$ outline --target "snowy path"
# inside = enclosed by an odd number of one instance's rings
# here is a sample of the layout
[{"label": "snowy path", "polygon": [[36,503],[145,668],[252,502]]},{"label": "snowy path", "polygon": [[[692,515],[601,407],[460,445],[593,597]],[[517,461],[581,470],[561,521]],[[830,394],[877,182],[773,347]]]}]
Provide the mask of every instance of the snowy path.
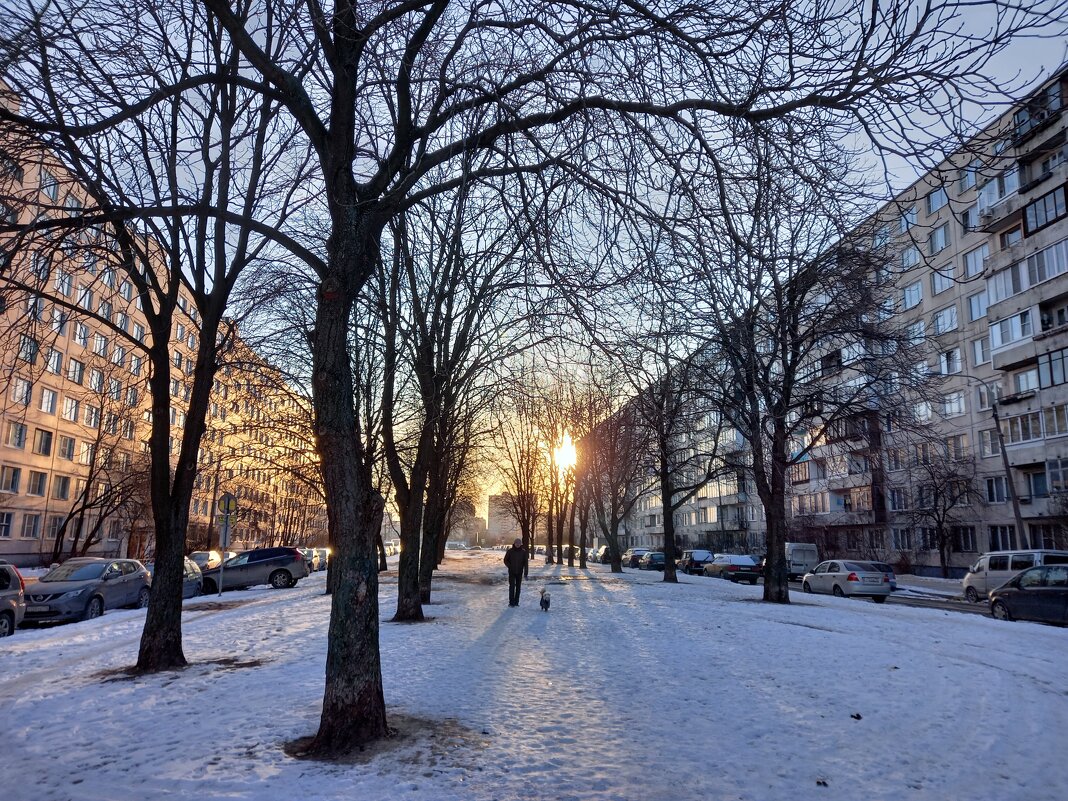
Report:
[{"label": "snowy path", "polygon": [[[5,801],[161,799],[410,799],[420,801],[751,799],[755,801],[875,798],[1059,801],[1068,796],[1068,777],[1058,766],[1068,744],[1068,631],[926,609],[799,595],[788,608],[758,603],[761,588],[686,576],[681,586],[664,586],[658,574],[533,567],[519,609],[509,609],[499,552],[449,555],[426,624],[381,626],[386,700],[399,735],[388,746],[339,764],[291,760],[281,748],[287,741],[313,733],[318,721],[329,605],[318,573],[291,591],[256,590],[187,602],[184,630],[186,654],[196,664],[178,673],[130,679],[116,672],[135,656],[144,612],[110,612],[99,621],[20,633],[0,642],[0,718],[7,723],[0,755]],[[393,614],[395,585],[382,587],[382,620]],[[544,585],[553,593],[550,614],[537,609],[537,588]]]}]

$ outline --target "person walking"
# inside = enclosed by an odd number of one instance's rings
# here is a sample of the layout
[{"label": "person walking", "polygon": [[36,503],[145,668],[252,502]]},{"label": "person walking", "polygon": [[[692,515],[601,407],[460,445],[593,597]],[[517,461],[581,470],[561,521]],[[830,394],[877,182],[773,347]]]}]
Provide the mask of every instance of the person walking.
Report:
[{"label": "person walking", "polygon": [[518,608],[522,581],[528,558],[521,539],[517,538],[506,553],[503,560],[508,569],[509,583],[509,606]]}]

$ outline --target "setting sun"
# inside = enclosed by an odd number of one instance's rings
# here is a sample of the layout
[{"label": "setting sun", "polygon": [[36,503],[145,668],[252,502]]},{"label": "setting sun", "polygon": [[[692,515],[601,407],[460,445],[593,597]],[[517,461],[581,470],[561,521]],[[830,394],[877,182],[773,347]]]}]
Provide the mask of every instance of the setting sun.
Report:
[{"label": "setting sun", "polygon": [[555,448],[553,452],[554,461],[560,470],[565,472],[575,466],[577,459],[576,450],[569,433],[565,433],[561,441],[560,445]]}]

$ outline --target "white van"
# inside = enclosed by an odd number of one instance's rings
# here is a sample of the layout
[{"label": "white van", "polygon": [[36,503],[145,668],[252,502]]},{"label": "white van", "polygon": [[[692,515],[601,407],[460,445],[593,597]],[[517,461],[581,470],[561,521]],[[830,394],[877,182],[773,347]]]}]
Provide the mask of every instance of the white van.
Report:
[{"label": "white van", "polygon": [[965,596],[970,602],[975,603],[981,599],[985,600],[989,592],[1001,586],[1022,570],[1035,566],[1054,564],[1068,564],[1068,551],[1045,550],[1037,549],[992,552],[982,555],[975,564],[970,567],[962,583]]},{"label": "white van", "polygon": [[796,543],[786,542],[785,546],[788,580],[798,580],[807,573],[812,571],[820,561],[816,545],[809,543]]}]

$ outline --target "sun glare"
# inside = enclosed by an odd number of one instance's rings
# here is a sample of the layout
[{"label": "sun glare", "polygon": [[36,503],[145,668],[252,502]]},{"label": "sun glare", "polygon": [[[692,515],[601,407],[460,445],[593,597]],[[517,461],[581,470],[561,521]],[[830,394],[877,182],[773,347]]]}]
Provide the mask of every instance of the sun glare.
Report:
[{"label": "sun glare", "polygon": [[575,466],[577,459],[576,449],[569,434],[565,433],[560,443],[554,450],[553,454],[556,465],[563,473]]}]

